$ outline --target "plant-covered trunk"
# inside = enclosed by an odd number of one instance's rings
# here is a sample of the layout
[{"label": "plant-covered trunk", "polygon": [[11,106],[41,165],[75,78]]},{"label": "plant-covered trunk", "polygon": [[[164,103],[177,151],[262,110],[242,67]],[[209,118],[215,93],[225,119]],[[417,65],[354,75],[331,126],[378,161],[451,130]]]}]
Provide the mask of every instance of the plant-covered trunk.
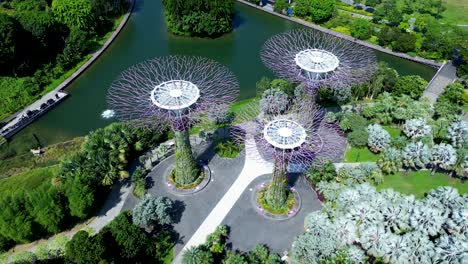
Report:
[{"label": "plant-covered trunk", "polygon": [[190,143],[188,130],[184,130],[180,131],[175,131],[174,135],[175,141],[175,175],[174,179],[178,184],[185,185],[191,184],[195,181],[199,174],[199,169],[193,156],[192,149]]},{"label": "plant-covered trunk", "polygon": [[282,208],[286,205],[287,195],[287,184],[286,180],[287,166],[287,161],[277,160],[275,162],[272,180],[266,192],[266,201],[268,205],[276,209]]}]

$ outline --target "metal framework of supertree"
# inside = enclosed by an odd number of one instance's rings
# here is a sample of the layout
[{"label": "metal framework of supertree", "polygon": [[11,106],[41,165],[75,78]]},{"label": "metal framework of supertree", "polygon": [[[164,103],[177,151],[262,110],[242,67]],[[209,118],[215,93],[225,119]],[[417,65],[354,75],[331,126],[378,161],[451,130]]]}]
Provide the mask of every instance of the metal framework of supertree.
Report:
[{"label": "metal framework of supertree", "polygon": [[281,33],[272,37],[266,41],[261,51],[261,58],[264,64],[280,77],[295,82],[304,84],[310,93],[314,93],[319,87],[329,87],[333,89],[338,89],[347,87],[367,81],[372,76],[376,69],[376,57],[372,49],[349,41],[344,39],[310,29],[296,29],[288,32]]},{"label": "metal framework of supertree", "polygon": [[[282,115],[259,115],[254,122],[249,122],[243,123],[232,129],[231,133],[237,141],[241,141],[246,144],[246,148],[255,148],[259,151],[254,151],[251,153],[258,153],[258,159],[274,163],[274,168],[271,183],[268,187],[265,197],[271,207],[280,208],[284,206],[287,199],[287,187],[286,176],[289,168],[293,167],[304,169],[308,168],[315,159],[320,158],[324,158],[336,161],[340,160],[343,156],[346,145],[346,141],[339,127],[336,123],[329,123],[324,120],[324,112],[312,101],[312,97],[308,99],[297,101],[290,111]],[[245,109],[244,116],[251,117],[254,111],[258,112],[258,109]],[[245,141],[245,134],[253,134],[254,141]]]},{"label": "metal framework of supertree", "polygon": [[215,61],[206,58],[190,56],[169,56],[150,59],[135,65],[122,72],[118,78],[112,83],[108,93],[107,100],[110,107],[115,113],[115,118],[138,127],[151,127],[164,130],[169,125],[174,132],[175,146],[175,175],[174,180],[181,185],[188,185],[195,181],[199,173],[199,169],[194,159],[189,139],[189,127],[199,120],[200,116],[214,108],[234,102],[239,93],[239,84],[233,73],[226,67]]}]

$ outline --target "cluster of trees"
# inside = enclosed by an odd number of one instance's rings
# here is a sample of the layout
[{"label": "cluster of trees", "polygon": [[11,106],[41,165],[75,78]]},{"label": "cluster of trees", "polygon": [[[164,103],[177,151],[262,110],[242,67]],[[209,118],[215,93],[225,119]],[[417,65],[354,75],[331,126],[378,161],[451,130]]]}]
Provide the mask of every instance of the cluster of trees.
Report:
[{"label": "cluster of trees", "polygon": [[89,216],[93,211],[104,199],[110,189],[110,185],[116,181],[128,177],[127,165],[132,158],[137,157],[138,153],[159,141],[162,137],[150,130],[136,129],[124,124],[116,123],[105,128],[96,130],[88,135],[80,151],[61,162],[60,168],[52,181],[45,181],[35,189],[29,190],[18,190],[1,196],[0,203],[3,209],[0,215],[0,247],[5,250],[14,244],[27,242],[48,234],[56,233],[68,227],[79,219],[83,219]]},{"label": "cluster of trees", "polygon": [[[435,144],[432,139],[432,128],[423,119],[411,119],[406,121],[403,131],[407,138],[407,144],[391,144],[390,139],[384,143],[380,142],[379,144],[386,144],[385,148],[381,149],[382,153],[377,163],[385,173],[393,173],[404,167],[412,169],[419,169],[431,165],[434,171],[438,169],[449,171],[454,175],[464,178],[468,178],[468,122],[464,121],[458,121],[451,123],[447,130],[447,138],[442,142]],[[369,145],[370,139],[372,133],[369,133]]]},{"label": "cluster of trees", "polygon": [[277,115],[285,112],[289,108],[290,104],[293,99],[297,94],[296,87],[291,83],[285,80],[281,79],[274,79],[272,80],[266,77],[264,77],[256,83],[257,95],[261,97],[260,102],[260,106],[263,112],[267,114]]},{"label": "cluster of trees", "polygon": [[313,22],[323,22],[331,17],[335,9],[335,0],[326,0],[322,1],[318,0],[296,0],[293,8],[294,12],[293,14],[297,16]]},{"label": "cluster of trees", "polygon": [[37,98],[46,86],[72,68],[88,53],[94,44],[94,40],[102,36],[112,29],[115,18],[127,11],[127,0],[56,0],[52,1],[38,0],[5,0],[0,3],[0,36],[2,40],[0,44],[0,96],[4,99],[0,103],[0,117],[4,117],[20,109]]},{"label": "cluster of trees", "polygon": [[[465,208],[468,201],[468,195],[460,196],[455,188],[443,187],[430,191],[426,197],[419,200],[411,196],[406,196],[389,189],[378,191],[368,184],[360,184],[347,187],[337,188],[331,187],[322,192],[327,200],[324,209],[312,213],[307,216],[304,224],[306,232],[296,238],[292,245],[292,257],[296,263],[363,263],[370,262],[398,263],[402,262],[419,263],[464,263],[467,258],[467,226]],[[324,183],[330,185],[334,183]]]},{"label": "cluster of trees", "polygon": [[206,37],[216,37],[231,31],[233,27],[232,22],[234,15],[234,0],[229,0],[163,0],[165,11],[166,22],[169,29],[173,34]]},{"label": "cluster of trees", "polygon": [[282,263],[279,255],[275,253],[271,253],[267,247],[263,245],[257,245],[250,251],[246,253],[239,252],[226,249],[226,243],[229,233],[229,228],[226,226],[218,226],[215,231],[215,232],[209,235],[205,243],[199,246],[190,248],[184,252],[182,259],[182,264],[200,264],[198,263],[209,264],[219,263],[232,264],[277,264]]}]

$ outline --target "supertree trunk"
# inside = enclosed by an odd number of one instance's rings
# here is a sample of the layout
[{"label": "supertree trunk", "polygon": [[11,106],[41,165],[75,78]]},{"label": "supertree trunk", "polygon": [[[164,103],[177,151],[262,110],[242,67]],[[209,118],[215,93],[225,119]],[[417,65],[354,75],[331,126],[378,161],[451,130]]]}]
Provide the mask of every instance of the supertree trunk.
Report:
[{"label": "supertree trunk", "polygon": [[180,131],[175,131],[175,168],[175,175],[174,179],[176,183],[183,185],[187,185],[193,183],[197,178],[199,174],[199,168],[198,168],[192,152],[192,148],[190,144],[188,128]]},{"label": "supertree trunk", "polygon": [[273,173],[272,180],[266,191],[266,201],[271,208],[278,209],[282,208],[286,205],[287,197],[287,184],[286,180],[287,168],[287,162],[283,160],[275,160],[274,170]]}]

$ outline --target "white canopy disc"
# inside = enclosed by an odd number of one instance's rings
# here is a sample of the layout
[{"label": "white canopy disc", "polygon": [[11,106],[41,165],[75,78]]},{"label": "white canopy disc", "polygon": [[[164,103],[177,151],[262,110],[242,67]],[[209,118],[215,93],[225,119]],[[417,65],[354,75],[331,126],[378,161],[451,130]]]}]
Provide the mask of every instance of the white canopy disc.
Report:
[{"label": "white canopy disc", "polygon": [[310,73],[326,73],[334,71],[339,65],[339,59],[333,54],[327,51],[318,49],[306,49],[296,54],[295,59],[296,65],[302,69]]},{"label": "white canopy disc", "polygon": [[151,95],[151,99],[154,104],[159,107],[163,109],[170,110],[181,110],[189,107],[195,103],[199,99],[200,95],[200,91],[196,85],[188,81],[180,80],[169,80],[171,81],[164,82],[158,85],[152,90]]},{"label": "white canopy disc", "polygon": [[298,147],[302,145],[305,141],[307,135],[305,129],[299,124],[293,121],[285,119],[280,119],[269,122],[264,128],[264,137],[267,141],[269,143],[275,147],[281,149],[293,149]]}]

